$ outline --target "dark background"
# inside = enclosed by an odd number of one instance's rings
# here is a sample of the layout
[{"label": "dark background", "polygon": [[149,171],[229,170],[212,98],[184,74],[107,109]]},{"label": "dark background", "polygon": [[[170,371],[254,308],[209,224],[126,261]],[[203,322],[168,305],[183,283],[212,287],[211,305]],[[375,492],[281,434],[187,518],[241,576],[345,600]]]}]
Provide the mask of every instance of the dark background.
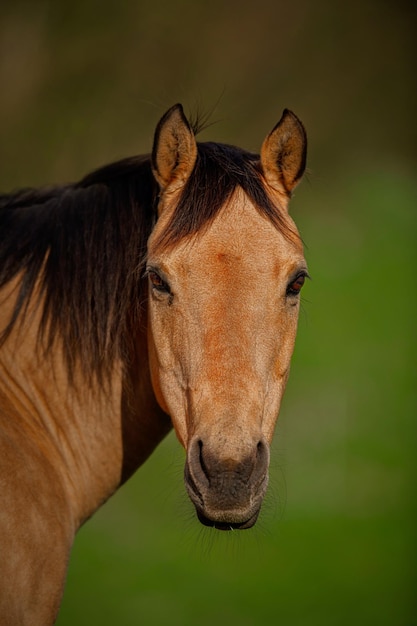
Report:
[{"label": "dark background", "polygon": [[23,186],[75,180],[100,164],[150,150],[155,124],[168,107],[180,100],[188,112],[211,112],[212,125],[200,138],[235,143],[254,152],[288,106],[303,120],[309,135],[309,174],[296,193],[291,210],[305,242],[312,282],[306,285],[292,372],[274,443],[270,489],[259,524],[251,531],[222,534],[199,526],[182,486],[183,451],[171,434],[134,478],[78,533],[58,626],[101,624],[172,626],[252,625],[315,626],[411,626],[416,623],[416,457],[415,294],[417,185],[415,174],[415,9],[406,1],[247,1],[75,0],[2,2],[0,6],[0,188],[5,191]]}]

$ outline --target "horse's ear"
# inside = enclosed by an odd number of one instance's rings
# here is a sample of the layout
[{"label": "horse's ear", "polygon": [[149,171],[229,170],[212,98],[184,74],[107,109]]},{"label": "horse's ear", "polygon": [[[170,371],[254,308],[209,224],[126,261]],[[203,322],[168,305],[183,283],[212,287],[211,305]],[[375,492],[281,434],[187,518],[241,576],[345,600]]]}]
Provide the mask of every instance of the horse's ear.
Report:
[{"label": "horse's ear", "polygon": [[193,131],[184,114],[182,104],[177,104],[168,110],[158,123],[155,133],[152,155],[152,167],[154,175],[162,190],[169,188],[174,190],[183,186],[193,169],[197,155],[197,147]]},{"label": "horse's ear", "polygon": [[286,108],[280,120],[264,141],[261,150],[261,163],[265,178],[271,186],[289,197],[292,191],[301,179],[306,166],[307,136],[303,125],[296,115]]}]

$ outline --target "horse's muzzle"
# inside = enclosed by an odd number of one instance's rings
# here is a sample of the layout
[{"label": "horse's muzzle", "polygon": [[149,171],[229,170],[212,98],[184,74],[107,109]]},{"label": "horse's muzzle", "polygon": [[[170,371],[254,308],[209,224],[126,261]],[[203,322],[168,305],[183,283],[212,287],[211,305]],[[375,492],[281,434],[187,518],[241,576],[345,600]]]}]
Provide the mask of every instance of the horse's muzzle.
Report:
[{"label": "horse's muzzle", "polygon": [[204,443],[201,439],[196,438],[189,446],[185,468],[185,483],[187,491],[196,509],[197,515],[202,524],[222,530],[246,529],[252,527],[257,520],[268,483],[269,449],[266,443],[262,440],[255,445],[252,454],[246,456],[240,460],[220,457],[210,452],[209,445]]}]

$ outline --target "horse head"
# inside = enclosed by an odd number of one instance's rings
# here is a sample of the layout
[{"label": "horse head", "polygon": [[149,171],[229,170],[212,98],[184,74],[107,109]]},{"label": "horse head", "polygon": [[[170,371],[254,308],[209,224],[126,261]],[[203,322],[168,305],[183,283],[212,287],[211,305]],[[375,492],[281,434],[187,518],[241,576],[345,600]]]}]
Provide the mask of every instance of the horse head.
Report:
[{"label": "horse head", "polygon": [[301,240],[288,211],[289,198],[305,169],[306,138],[303,126],[294,114],[286,110],[281,119],[263,143],[259,156],[218,144],[198,144],[179,104],[166,113],[157,127],[152,156],[152,168],[160,189],[157,223],[148,241],[147,259],[149,324],[148,336],[152,382],[158,403],[171,417],[178,439],[186,450],[185,485],[201,523],[221,529],[250,528],[257,519],[268,482],[269,448],[288,376],[296,333],[301,289],[307,273]]}]

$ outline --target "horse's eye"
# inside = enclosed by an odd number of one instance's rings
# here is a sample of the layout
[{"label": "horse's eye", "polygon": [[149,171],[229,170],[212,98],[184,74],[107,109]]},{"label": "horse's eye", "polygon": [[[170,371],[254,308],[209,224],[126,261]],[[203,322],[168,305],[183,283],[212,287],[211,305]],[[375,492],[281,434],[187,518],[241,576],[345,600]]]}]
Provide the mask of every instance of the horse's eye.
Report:
[{"label": "horse's eye", "polygon": [[151,270],[149,271],[148,272],[148,276],[152,286],[156,291],[163,293],[170,293],[170,289],[168,285],[155,270]]},{"label": "horse's eye", "polygon": [[287,288],[287,295],[298,295],[300,292],[304,284],[306,276],[303,272],[302,274],[298,275],[295,280],[290,283]]}]

